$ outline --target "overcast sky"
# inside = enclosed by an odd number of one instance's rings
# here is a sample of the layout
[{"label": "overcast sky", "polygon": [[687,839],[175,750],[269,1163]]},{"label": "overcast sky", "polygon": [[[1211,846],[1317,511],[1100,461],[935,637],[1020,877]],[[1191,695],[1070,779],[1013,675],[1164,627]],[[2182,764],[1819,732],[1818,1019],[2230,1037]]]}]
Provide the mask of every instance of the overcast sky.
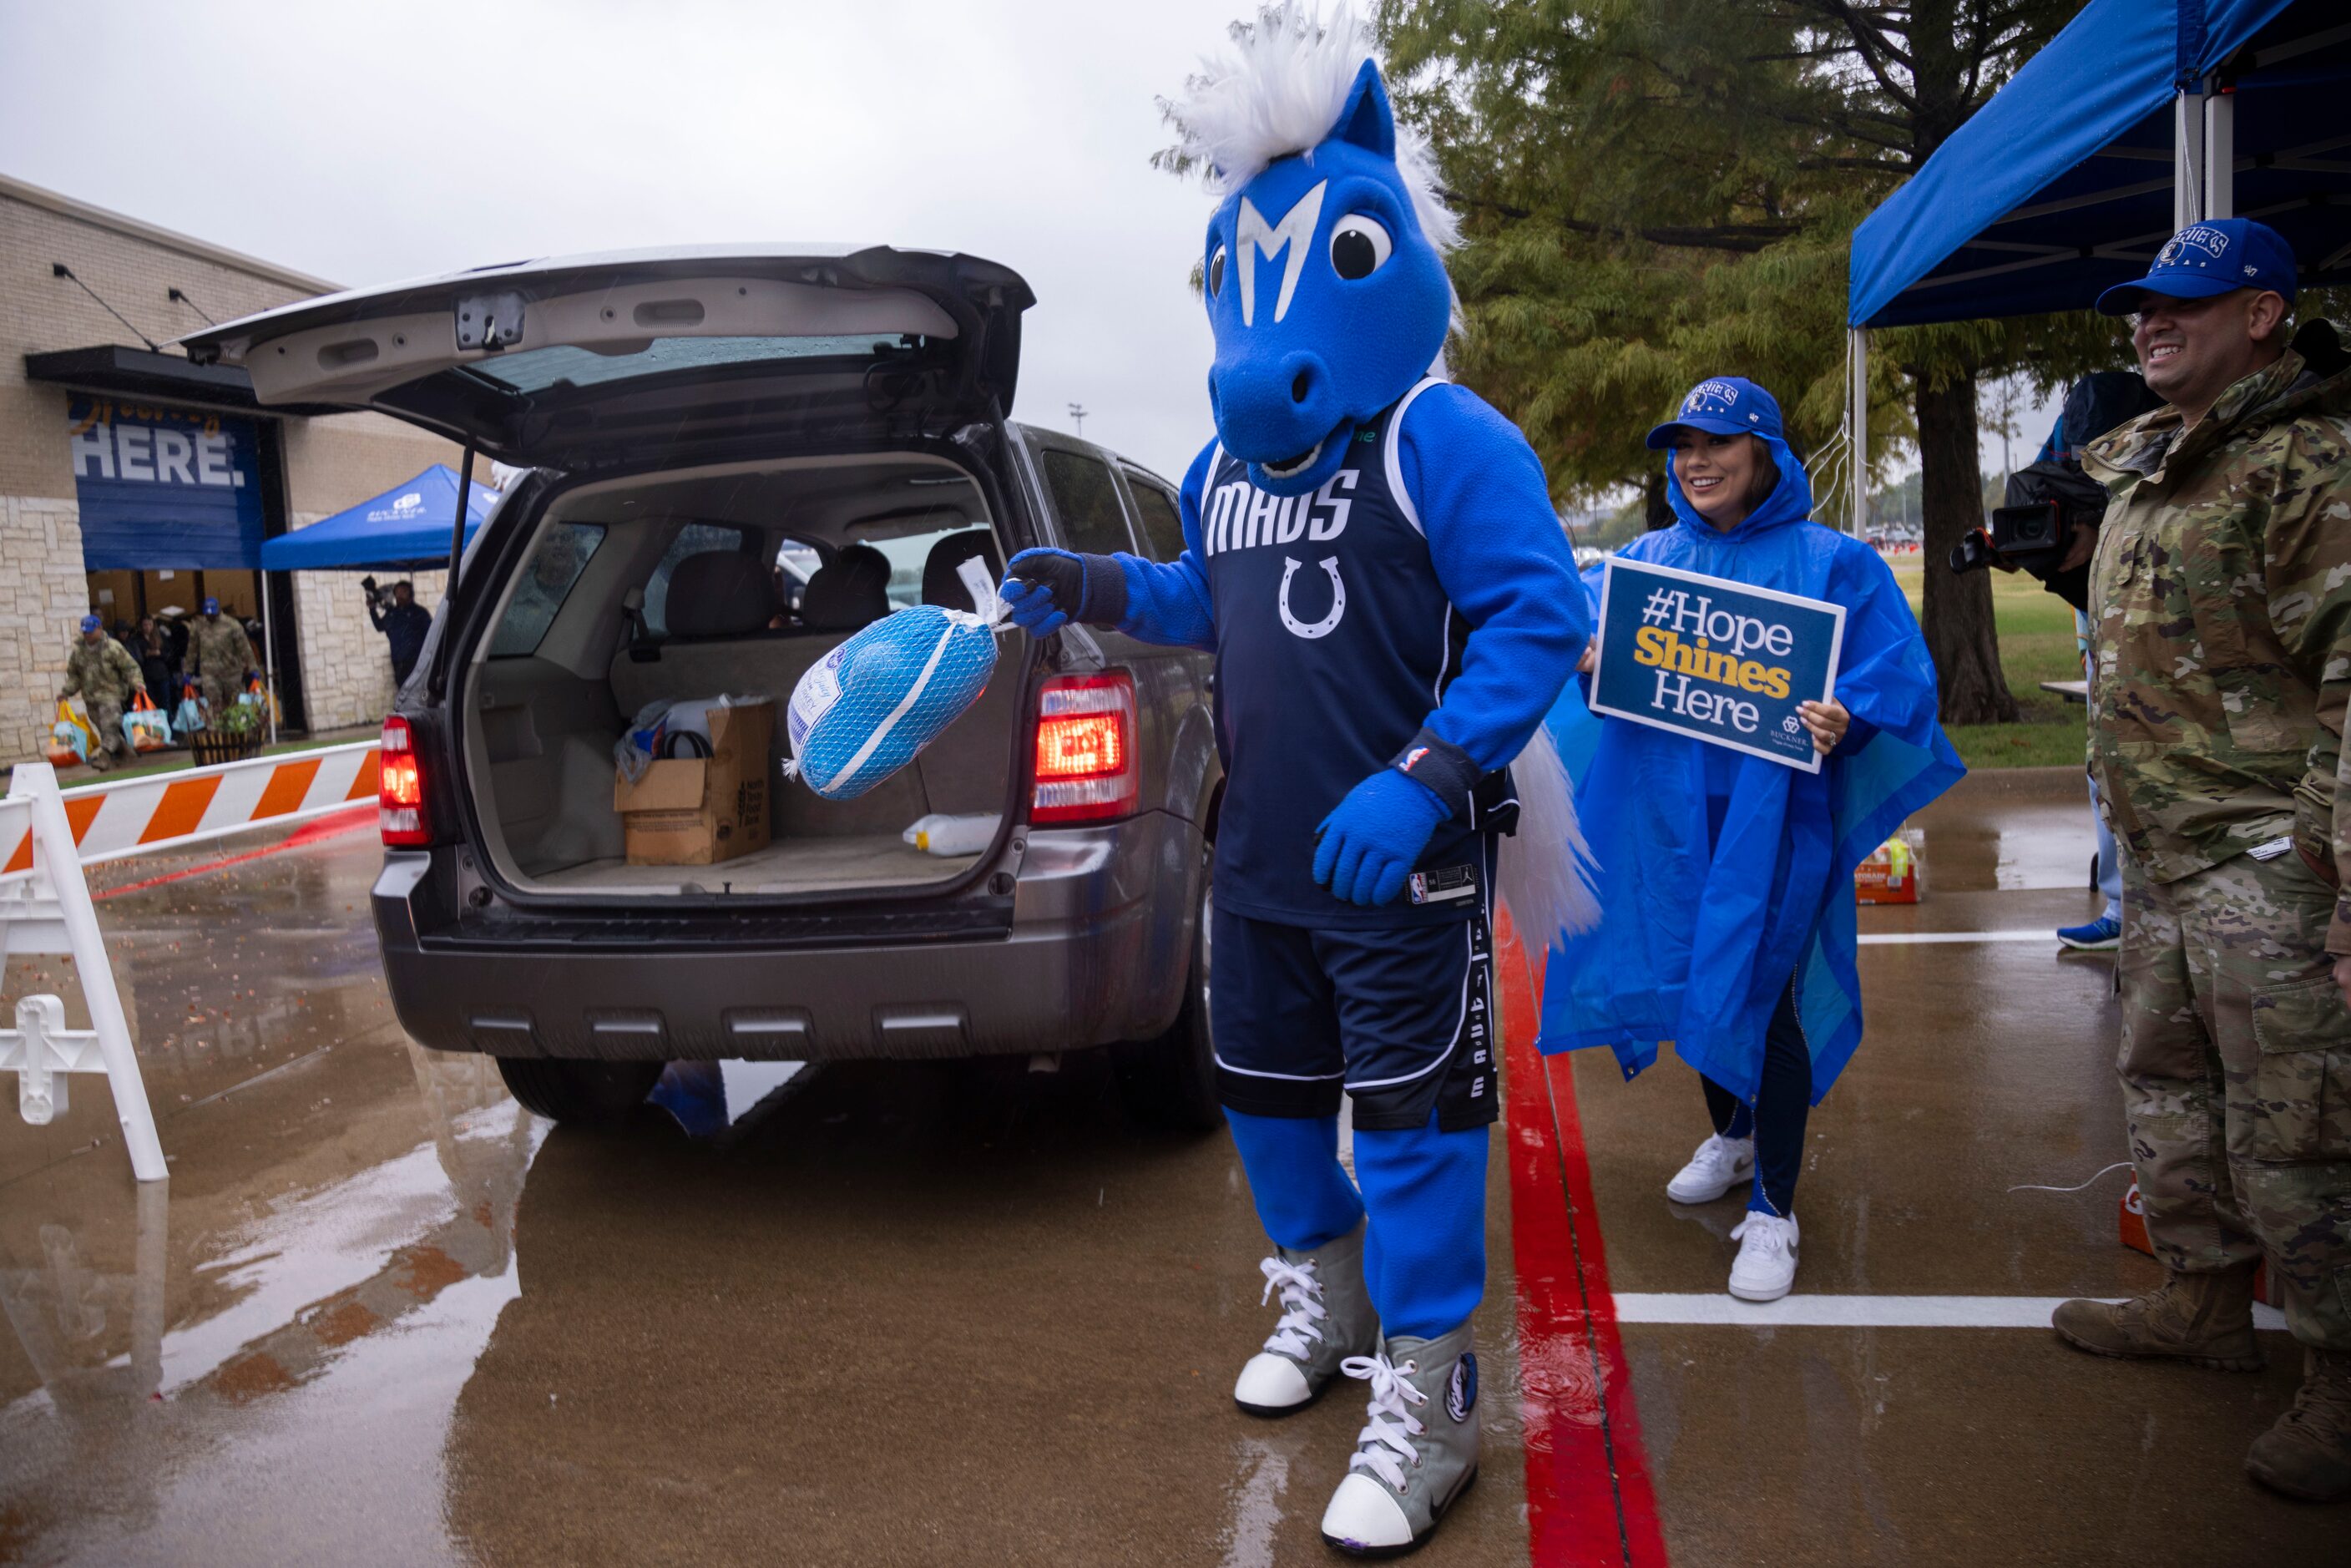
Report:
[{"label": "overcast sky", "polygon": [[0,172],[351,287],[553,253],[735,240],[857,241],[967,251],[1012,266],[1032,284],[1016,416],[1069,429],[1068,402],[1087,407],[1084,434],[1176,478],[1211,433],[1204,388],[1211,340],[1186,279],[1210,206],[1202,187],[1151,170],[1146,158],[1168,140],[1153,99],[1173,92],[1248,1],[826,0],[826,4],[492,0],[188,5],[0,0]]}]

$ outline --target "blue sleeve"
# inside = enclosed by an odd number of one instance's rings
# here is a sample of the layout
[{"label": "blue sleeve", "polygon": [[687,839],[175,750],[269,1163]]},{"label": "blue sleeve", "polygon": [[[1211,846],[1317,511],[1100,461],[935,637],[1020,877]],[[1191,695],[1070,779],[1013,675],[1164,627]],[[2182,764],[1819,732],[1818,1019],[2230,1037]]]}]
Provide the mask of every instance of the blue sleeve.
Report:
[{"label": "blue sleeve", "polygon": [[1207,581],[1201,567],[1200,503],[1216,444],[1213,441],[1200,452],[1188,469],[1181,489],[1181,519],[1186,549],[1176,563],[1159,564],[1122,551],[1113,556],[1123,570],[1127,591],[1127,611],[1116,628],[1123,633],[1147,643],[1214,651],[1215,622]]},{"label": "blue sleeve", "polygon": [[1446,383],[1427,390],[1407,408],[1397,447],[1405,494],[1417,513],[1440,585],[1470,626],[1460,671],[1426,722],[1426,730],[1462,751],[1481,770],[1500,768],[1516,758],[1562,693],[1591,633],[1585,591],[1550,496],[1540,460],[1517,427],[1465,387]]},{"label": "blue sleeve", "polygon": [[1858,540],[1844,540],[1832,565],[1829,597],[1847,611],[1834,694],[1854,716],[1854,730],[1845,743],[1851,747],[1882,730],[1915,747],[1929,747],[1937,731],[1937,686],[1935,671],[1920,627],[1890,569],[1875,549]]}]

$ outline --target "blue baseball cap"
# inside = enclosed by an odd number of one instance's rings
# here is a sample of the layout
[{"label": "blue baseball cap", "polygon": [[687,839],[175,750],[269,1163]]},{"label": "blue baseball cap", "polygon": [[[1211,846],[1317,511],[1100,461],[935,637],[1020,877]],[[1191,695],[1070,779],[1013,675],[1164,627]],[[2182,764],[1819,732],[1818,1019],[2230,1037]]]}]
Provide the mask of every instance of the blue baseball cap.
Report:
[{"label": "blue baseball cap", "polygon": [[219,600],[215,597],[206,597],[203,602],[202,609],[204,613],[210,614],[218,612],[221,607]]},{"label": "blue baseball cap", "polygon": [[2176,298],[2207,298],[2245,288],[2277,292],[2290,304],[2296,296],[2296,264],[2291,248],[2276,230],[2249,218],[2232,218],[2197,223],[2179,232],[2163,246],[2147,277],[2105,289],[2095,307],[2104,316],[2126,316],[2137,310],[2141,294],[2151,293]]},{"label": "blue baseball cap", "polygon": [[1646,444],[1650,450],[1663,450],[1670,446],[1672,432],[1683,426],[1719,434],[1750,434],[1775,440],[1783,439],[1781,410],[1772,396],[1760,385],[1743,378],[1727,377],[1703,380],[1686,395],[1674,417],[1649,431]]},{"label": "blue baseball cap", "polygon": [[85,633],[101,629],[102,623],[100,618],[95,614],[87,614],[80,620],[80,631]]}]

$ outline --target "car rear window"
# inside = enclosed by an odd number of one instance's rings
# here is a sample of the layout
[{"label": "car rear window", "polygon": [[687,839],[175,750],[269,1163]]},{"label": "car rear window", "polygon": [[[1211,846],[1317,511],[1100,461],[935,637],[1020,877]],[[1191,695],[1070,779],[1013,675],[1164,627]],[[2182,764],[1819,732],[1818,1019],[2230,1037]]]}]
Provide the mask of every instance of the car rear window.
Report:
[{"label": "car rear window", "polygon": [[514,591],[490,643],[488,656],[494,658],[533,655],[555,617],[604,538],[606,528],[595,524],[558,522],[543,533]]},{"label": "car rear window", "polygon": [[1107,553],[1134,549],[1110,468],[1099,460],[1069,451],[1049,448],[1041,453],[1043,472],[1066,545],[1074,550],[1089,553]]},{"label": "car rear window", "polygon": [[1180,558],[1185,547],[1180,514],[1175,502],[1157,484],[1128,471],[1129,490],[1134,500],[1148,553],[1155,560],[1171,563]]}]

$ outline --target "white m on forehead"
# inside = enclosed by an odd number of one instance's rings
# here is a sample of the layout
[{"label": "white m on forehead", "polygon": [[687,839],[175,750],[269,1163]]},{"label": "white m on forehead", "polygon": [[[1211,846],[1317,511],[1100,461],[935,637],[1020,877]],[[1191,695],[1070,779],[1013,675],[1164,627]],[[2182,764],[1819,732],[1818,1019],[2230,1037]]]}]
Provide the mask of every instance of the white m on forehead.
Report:
[{"label": "white m on forehead", "polygon": [[1285,317],[1310,252],[1328,181],[1318,182],[1290,207],[1277,225],[1270,225],[1248,196],[1241,197],[1236,222],[1236,256],[1244,326],[1253,326],[1256,264],[1259,256],[1269,260],[1287,247],[1282,280],[1275,306],[1274,319],[1278,324]]}]

